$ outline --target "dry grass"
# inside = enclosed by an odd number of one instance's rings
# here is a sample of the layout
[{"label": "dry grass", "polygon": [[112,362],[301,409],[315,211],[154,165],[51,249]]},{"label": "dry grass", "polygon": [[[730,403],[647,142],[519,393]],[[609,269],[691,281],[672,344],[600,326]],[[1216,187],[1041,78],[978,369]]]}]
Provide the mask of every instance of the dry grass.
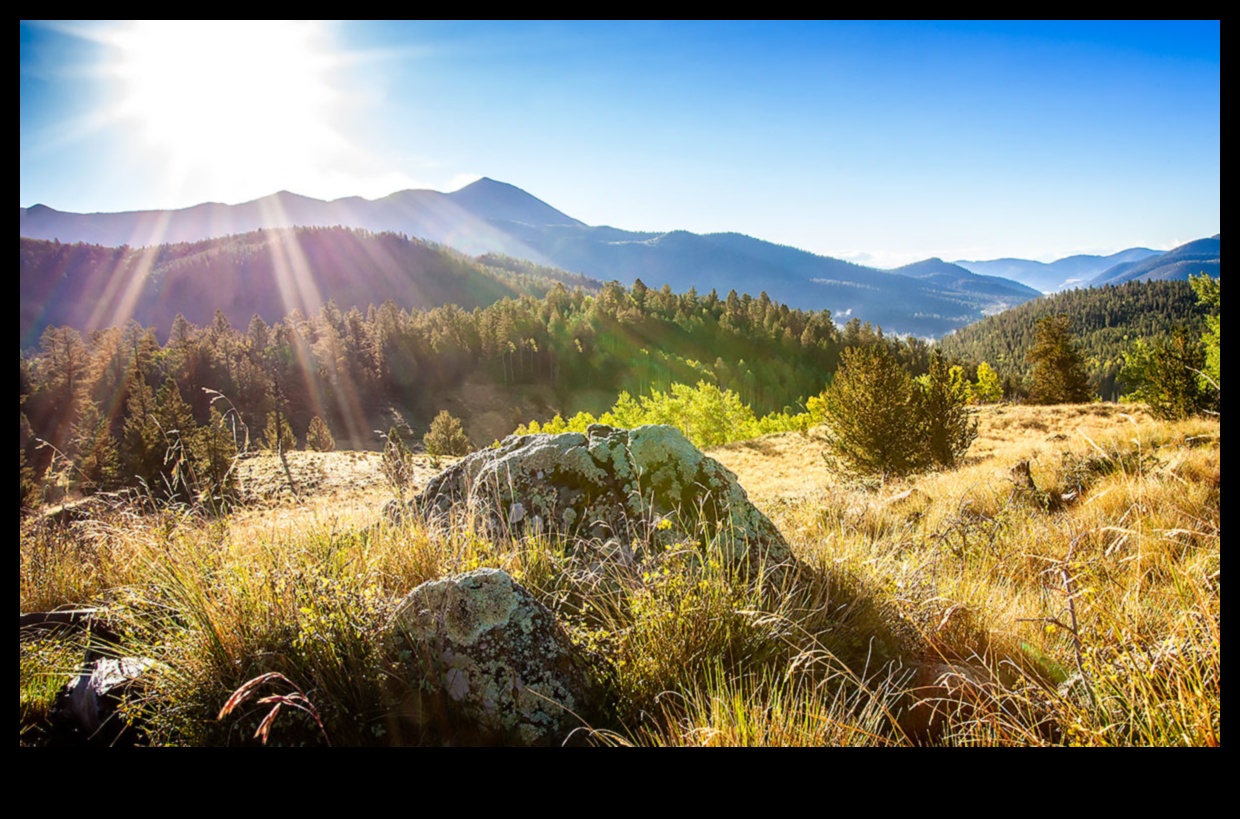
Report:
[{"label": "dry grass", "polygon": [[[1218,420],[1160,422],[1133,408],[1097,404],[1046,408],[998,406],[980,410],[980,436],[960,468],[869,488],[847,483],[826,470],[818,438],[792,433],[722,447],[709,453],[733,470],[810,568],[779,590],[708,558],[604,571],[571,544],[384,525],[378,510],[393,494],[382,485],[376,453],[295,454],[292,464],[302,500],[255,489],[285,480],[274,462],[245,461],[242,480],[250,505],[214,522],[185,511],[140,515],[122,510],[65,528],[28,524],[21,532],[20,604],[23,611],[86,605],[107,606],[126,637],[126,650],[160,659],[162,671],[144,706],[157,740],[181,745],[250,742],[267,708],[214,719],[231,692],[264,673],[281,673],[314,702],[334,745],[426,741],[393,723],[391,666],[379,639],[395,601],[424,580],[484,565],[508,569],[559,614],[605,681],[610,708],[594,739],[617,744],[963,744],[1216,745],[1220,743],[1221,441]],[[23,729],[40,714],[37,704],[65,653],[22,648]],[[297,719],[268,727],[273,742],[320,742],[319,726]],[[1035,488],[1023,487],[1011,468],[1027,459]],[[414,480],[419,487],[433,471],[427,462]]]}]

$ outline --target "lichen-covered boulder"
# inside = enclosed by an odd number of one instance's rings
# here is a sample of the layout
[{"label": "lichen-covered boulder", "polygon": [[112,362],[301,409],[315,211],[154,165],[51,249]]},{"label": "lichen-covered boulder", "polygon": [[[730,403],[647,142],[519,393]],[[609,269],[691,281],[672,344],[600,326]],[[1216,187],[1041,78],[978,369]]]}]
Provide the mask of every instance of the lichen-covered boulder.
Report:
[{"label": "lichen-covered boulder", "polygon": [[429,688],[428,695],[445,709],[458,737],[467,741],[545,745],[560,745],[582,724],[581,717],[592,712],[593,689],[582,660],[551,612],[501,569],[482,569],[421,584],[400,605],[392,632],[393,649],[412,669],[411,688]]},{"label": "lichen-covered boulder", "polygon": [[506,437],[498,447],[475,452],[437,475],[412,503],[425,518],[466,520],[494,534],[557,533],[598,542],[617,541],[640,558],[677,543],[713,544],[730,556],[760,556],[764,562],[784,563],[792,559],[788,545],[773,523],[751,503],[733,473],[699,450],[671,426],[644,426],[628,430],[593,424],[586,433],[538,434]]}]

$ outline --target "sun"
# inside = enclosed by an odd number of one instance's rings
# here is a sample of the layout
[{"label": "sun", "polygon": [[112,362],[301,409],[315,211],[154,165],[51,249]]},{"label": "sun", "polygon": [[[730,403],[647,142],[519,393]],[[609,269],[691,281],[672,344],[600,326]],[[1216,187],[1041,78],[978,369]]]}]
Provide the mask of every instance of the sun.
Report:
[{"label": "sun", "polygon": [[136,139],[153,160],[165,160],[171,185],[230,191],[268,192],[294,186],[323,167],[345,145],[330,123],[341,97],[331,84],[331,73],[337,63],[324,24],[309,22],[142,21],[117,29],[107,39],[117,50],[112,72],[123,86],[117,115],[134,126]]}]

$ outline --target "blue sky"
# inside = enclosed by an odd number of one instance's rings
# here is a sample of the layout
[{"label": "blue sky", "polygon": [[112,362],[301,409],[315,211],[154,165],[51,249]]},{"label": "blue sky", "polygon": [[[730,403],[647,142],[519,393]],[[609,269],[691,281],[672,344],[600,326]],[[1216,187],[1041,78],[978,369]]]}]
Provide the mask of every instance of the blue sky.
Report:
[{"label": "blue sky", "polygon": [[638,230],[736,231],[828,255],[884,266],[924,259],[1057,258],[1079,252],[1108,253],[1138,244],[1161,249],[1220,231],[1220,25],[1216,22],[1138,22],[348,23],[171,27],[122,23],[21,24],[20,203],[83,212],[182,207],[205,201],[242,202],[283,189],[321,198],[379,196],[407,187],[451,190],[481,175],[512,183],[584,222]]}]

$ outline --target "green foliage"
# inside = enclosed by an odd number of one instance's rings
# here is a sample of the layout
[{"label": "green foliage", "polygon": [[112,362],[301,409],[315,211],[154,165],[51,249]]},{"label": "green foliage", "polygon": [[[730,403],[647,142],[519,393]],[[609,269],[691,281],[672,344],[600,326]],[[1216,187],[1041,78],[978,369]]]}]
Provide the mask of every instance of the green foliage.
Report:
[{"label": "green foliage", "polygon": [[197,484],[198,500],[218,512],[235,498],[237,485],[234,468],[238,449],[232,428],[218,409],[212,406],[208,423],[200,427],[190,443]]},{"label": "green foliage", "polygon": [[846,349],[840,368],[820,401],[827,431],[827,460],[836,468],[859,475],[901,475],[934,466],[953,467],[977,437],[977,420],[967,409],[968,387],[961,367],[949,367],[938,350],[932,355],[928,372],[914,381],[882,345]]},{"label": "green foliage", "polygon": [[1033,367],[1032,378],[1031,399],[1034,403],[1043,404],[1078,403],[1090,400],[1092,394],[1090,389],[1084,360],[1070,331],[1068,317],[1060,315],[1043,318],[1038,321],[1035,329],[1036,339],[1026,358]]},{"label": "green foliage", "polygon": [[977,367],[977,382],[972,389],[974,397],[977,403],[995,403],[1003,400],[1003,389],[1001,380],[998,374],[989,363],[984,361]]},{"label": "green foliage", "polygon": [[1017,388],[1031,377],[1032,365],[1025,356],[1035,343],[1037,321],[1048,316],[1065,315],[1085,361],[1091,390],[1107,400],[1115,400],[1124,388],[1118,377],[1127,351],[1136,337],[1152,340],[1167,337],[1178,327],[1185,327],[1194,334],[1205,330],[1206,312],[1195,297],[1188,281],[1151,281],[1065,291],[1034,300],[986,318],[941,339],[937,344],[950,361],[989,362],[1003,381]]},{"label": "green foliage", "polygon": [[925,455],[929,462],[942,467],[952,468],[968,449],[978,435],[978,420],[966,407],[968,400],[968,388],[961,366],[948,367],[940,351],[936,351],[931,360],[929,372],[917,380],[921,389],[919,412],[920,426],[922,430],[921,439],[926,450]]},{"label": "green foliage", "polygon": [[826,421],[828,459],[835,466],[854,473],[903,475],[919,468],[924,464],[924,444],[919,432],[920,400],[918,387],[882,345],[846,349],[831,385],[822,396]]},{"label": "green foliage", "polygon": [[88,493],[110,490],[117,486],[120,474],[119,452],[107,419],[101,417],[97,406],[91,401],[86,401],[74,429],[71,451],[76,466],[74,478],[81,490]]},{"label": "green foliage", "polygon": [[1181,331],[1168,339],[1149,342],[1139,339],[1133,346],[1126,358],[1126,366],[1122,373],[1124,380],[1134,387],[1131,398],[1147,403],[1153,415],[1166,419],[1180,419],[1202,412],[1209,404],[1210,395],[1198,374],[1205,365],[1205,355],[1200,342]]},{"label": "green foliage", "polygon": [[669,425],[677,428],[693,443],[702,449],[773,433],[804,430],[811,423],[809,414],[770,413],[759,420],[750,406],[742,402],[736,393],[700,380],[695,387],[675,382],[667,392],[656,390],[635,400],[628,392],[622,392],[612,408],[597,418],[590,413],[580,412],[566,421],[559,414],[542,426],[536,421],[517,427],[516,434],[575,432],[584,433],[590,425],[597,423],[621,428],[632,428],[643,425]]},{"label": "green foliage", "polygon": [[1201,306],[1212,311],[1207,317],[1207,329],[1202,338],[1205,355],[1203,375],[1208,382],[1212,382],[1213,390],[1221,390],[1221,363],[1220,358],[1221,336],[1221,279],[1203,274],[1197,277],[1190,277],[1191,284]]},{"label": "green foliage", "polygon": [[19,494],[20,498],[19,513],[23,515],[35,504],[38,487],[34,471],[27,463],[25,450],[19,450]]},{"label": "green foliage", "polygon": [[463,430],[460,419],[453,416],[446,410],[441,410],[432,422],[429,430],[423,437],[423,443],[428,454],[434,457],[446,455],[455,456],[465,455],[472,451],[472,445]]},{"label": "green foliage", "polygon": [[335,441],[325,421],[317,414],[311,421],[306,434],[306,448],[312,450],[322,452],[329,452],[335,450]]}]

